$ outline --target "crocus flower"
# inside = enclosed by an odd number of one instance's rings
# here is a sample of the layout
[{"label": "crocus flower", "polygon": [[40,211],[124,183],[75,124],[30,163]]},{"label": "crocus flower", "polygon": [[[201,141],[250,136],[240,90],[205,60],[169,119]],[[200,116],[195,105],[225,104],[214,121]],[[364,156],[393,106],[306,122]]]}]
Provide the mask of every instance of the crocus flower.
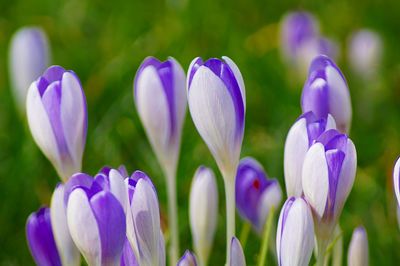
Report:
[{"label": "crocus flower", "polygon": [[304,158],[309,148],[321,134],[327,130],[336,128],[335,122],[331,115],[328,114],[327,118],[317,118],[314,113],[311,111],[300,116],[290,129],[286,138],[284,154],[284,169],[286,189],[288,197],[294,196],[298,197],[302,195],[303,191],[302,186],[302,170]]},{"label": "crocus flower", "polygon": [[78,77],[71,71],[67,71],[59,66],[52,66],[46,70],[42,76],[32,83],[28,91],[27,100],[27,114],[29,126],[33,137],[35,141],[44,154],[52,163],[63,181],[67,181],[71,175],[81,170],[82,157],[86,140],[87,124],[86,100]]},{"label": "crocus flower", "polygon": [[184,254],[179,261],[178,260],[177,266],[197,266],[197,262],[196,257],[194,254],[187,250],[186,250]]},{"label": "crocus flower", "polygon": [[368,244],[368,240],[366,231],[364,227],[360,226],[355,229],[352,236],[348,251],[348,259],[347,257],[348,266],[368,266],[369,264]]},{"label": "crocus flower", "polygon": [[191,115],[194,123],[201,136],[212,153],[219,167],[223,171],[235,171],[238,164],[244,131],[245,109],[245,89],[242,76],[238,68],[232,60],[227,57],[223,57],[222,60],[214,58],[210,59],[205,62],[199,57],[193,60],[188,71],[188,102]]},{"label": "crocus flower", "polygon": [[232,237],[231,243],[230,254],[230,259],[229,266],[246,266],[246,263],[244,253],[241,245],[239,241],[236,237]]},{"label": "crocus flower", "polygon": [[236,202],[239,213],[245,219],[249,221],[254,226],[258,233],[262,232],[269,211],[271,207],[277,208],[280,203],[282,196],[280,185],[276,179],[269,179],[261,164],[251,157],[246,157],[241,160],[239,164],[236,179]]},{"label": "crocus flower", "polygon": [[90,186],[80,185],[73,187],[68,197],[67,212],[67,217],[68,227],[72,238],[76,245],[83,255],[89,265],[119,265],[126,237],[126,219],[123,207],[117,198],[109,191],[103,190],[100,184],[94,180]]},{"label": "crocus flower", "polygon": [[44,31],[38,27],[24,27],[15,32],[10,43],[9,54],[9,69],[10,79],[15,99],[20,110],[24,112],[25,111],[27,91],[31,83],[41,75],[45,71],[49,64],[49,53],[50,55],[48,40]]},{"label": "crocus flower", "polygon": [[199,258],[200,265],[207,265],[207,263],[215,234],[217,224],[218,212],[218,192],[217,185],[213,171],[210,169],[202,166],[197,169],[191,185],[189,207],[189,212],[190,224],[193,240],[194,249]]},{"label": "crocus flower", "polygon": [[32,213],[29,217],[27,221],[26,228],[26,234],[29,248],[36,264],[42,266],[61,266],[61,262],[59,254],[53,237],[51,221],[50,214],[50,209],[44,207],[39,209],[36,213]]},{"label": "crocus flower", "polygon": [[165,266],[165,245],[160,225],[160,216],[157,195],[155,189],[148,176],[144,173],[136,170],[130,178],[125,179],[128,193],[128,202],[126,218],[127,224],[127,236],[135,254],[138,264],[142,266]]},{"label": "crocus flower", "polygon": [[278,264],[281,266],[304,266],[308,265],[311,257],[312,251],[314,247],[314,228],[311,210],[307,202],[302,198],[291,197],[287,200],[282,208],[279,219],[276,240],[276,245],[278,260]]},{"label": "crocus flower", "polygon": [[63,265],[73,266],[74,265],[80,265],[80,254],[70,235],[67,222],[66,209],[67,208],[66,203],[64,199],[64,192],[65,184],[58,184],[52,195],[50,209],[51,220],[53,221],[52,225],[52,229],[54,236],[55,242],[59,251],[61,259]]},{"label": "crocus flower", "polygon": [[193,60],[189,68],[187,78],[187,85],[188,103],[192,119],[198,131],[212,153],[223,176],[225,185],[227,225],[227,254],[226,264],[230,262],[229,254],[231,239],[235,234],[235,200],[234,196],[236,171],[239,160],[244,131],[245,113],[245,89],[242,76],[236,64],[229,57],[222,57],[223,60],[213,58],[204,62],[199,56]]},{"label": "crocus flower", "polygon": [[352,35],[349,41],[348,56],[348,60],[353,70],[360,76],[366,79],[370,79],[376,75],[382,59],[383,51],[383,45],[382,40],[378,33],[375,32],[368,29],[362,29],[352,34]]},{"label": "crocus flower", "polygon": [[314,210],[314,215],[316,223],[316,235],[319,247],[318,252],[324,255],[326,246],[329,242],[338,219],[340,215],[345,202],[353,186],[356,170],[357,161],[355,148],[353,142],[344,134],[342,134],[336,130],[332,129],[323,133],[310,148],[305,156],[302,173],[302,184],[305,197]]},{"label": "crocus flower", "polygon": [[303,88],[301,103],[303,113],[310,111],[313,111],[318,118],[326,118],[328,114],[332,115],[336,122],[337,127],[341,132],[346,133],[349,131],[352,114],[350,95],[346,81],[341,71],[331,59],[324,55],[320,55],[313,60],[310,67],[308,78]]},{"label": "crocus flower", "polygon": [[393,171],[393,184],[396,197],[397,201],[397,206],[400,206],[400,157],[399,157],[396,162]]},{"label": "crocus flower", "polygon": [[291,12],[283,17],[281,24],[281,39],[282,55],[288,62],[293,63],[297,62],[301,47],[303,47],[304,43],[314,38],[319,35],[319,27],[318,23],[312,14],[305,12]]}]

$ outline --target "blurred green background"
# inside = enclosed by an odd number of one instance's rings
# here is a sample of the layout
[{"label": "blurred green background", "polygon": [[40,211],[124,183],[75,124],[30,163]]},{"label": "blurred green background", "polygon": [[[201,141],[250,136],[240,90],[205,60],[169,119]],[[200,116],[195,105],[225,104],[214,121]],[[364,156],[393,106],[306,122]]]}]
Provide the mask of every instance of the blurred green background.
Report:
[{"label": "blurred green background", "polygon": [[[164,60],[168,56],[174,56],[186,70],[190,62],[195,56],[210,57],[229,56],[237,63],[244,77],[247,93],[246,127],[242,155],[255,157],[263,164],[269,175],[277,177],[283,189],[283,148],[286,135],[291,125],[300,114],[300,95],[304,80],[296,81],[281,60],[278,39],[278,24],[283,14],[291,10],[309,10],[319,19],[322,33],[337,40],[342,51],[338,63],[349,83],[353,106],[353,123],[350,135],[358,150],[358,170],[355,183],[340,220],[344,233],[344,262],[346,257],[348,244],[354,227],[363,224],[368,232],[371,265],[398,265],[400,238],[391,179],[392,168],[400,150],[400,2],[395,0],[382,2],[377,0],[299,1],[228,1],[202,0],[133,1],[45,0],[36,1],[24,0],[0,0],[0,265],[33,265],[25,240],[25,222],[28,215],[44,204],[48,204],[53,189],[59,180],[53,168],[33,142],[25,118],[18,113],[11,93],[7,64],[9,41],[14,31],[25,25],[40,25],[48,34],[52,49],[52,63],[74,70],[81,79],[88,101],[89,122],[87,142],[83,164],[83,171],[94,174],[104,165],[117,166],[124,163],[129,171],[143,169],[153,178],[159,193],[162,215],[166,216],[165,182],[139,121],[132,99],[132,83],[135,72],[143,59],[150,54]],[[190,181],[199,164],[210,166],[217,172],[220,192],[220,214],[217,234],[210,265],[223,265],[225,256],[225,213],[222,180],[211,155],[196,131],[188,114],[184,128],[178,177],[181,253],[187,248],[192,249],[187,210]],[[345,55],[347,39],[352,31],[367,26],[382,35],[385,50],[381,69],[377,80],[365,83],[350,71]],[[245,248],[248,265],[255,265],[260,243],[255,233],[250,238]],[[237,229],[238,235],[243,225],[238,218]]]}]

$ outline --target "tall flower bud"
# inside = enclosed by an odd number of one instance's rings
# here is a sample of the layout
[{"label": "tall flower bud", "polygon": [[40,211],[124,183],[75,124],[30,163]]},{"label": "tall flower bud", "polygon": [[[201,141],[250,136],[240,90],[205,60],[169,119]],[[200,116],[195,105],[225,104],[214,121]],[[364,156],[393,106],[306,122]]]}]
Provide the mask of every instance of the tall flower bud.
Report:
[{"label": "tall flower bud", "polygon": [[355,229],[352,236],[348,251],[348,256],[347,260],[348,262],[347,266],[368,266],[369,264],[368,240],[367,234],[365,228],[361,226]]}]

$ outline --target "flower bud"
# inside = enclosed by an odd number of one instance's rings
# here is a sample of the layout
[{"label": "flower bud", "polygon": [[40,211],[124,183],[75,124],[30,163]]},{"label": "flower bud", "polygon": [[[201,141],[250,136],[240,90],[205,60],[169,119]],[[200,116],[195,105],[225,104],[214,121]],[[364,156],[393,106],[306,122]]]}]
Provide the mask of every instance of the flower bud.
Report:
[{"label": "flower bud", "polygon": [[161,63],[158,59],[151,57],[147,57],[142,63],[136,74],[134,84],[134,98],[139,115],[153,149],[162,167],[167,167],[171,164],[175,168],[179,155],[182,127],[184,121],[187,103],[185,85],[185,74],[181,66],[175,59],[171,58]]},{"label": "flower bud", "polygon": [[199,258],[200,265],[206,265],[208,260],[210,251],[212,246],[217,224],[218,212],[218,190],[214,174],[211,169],[201,166],[196,172],[191,185],[189,208],[190,225],[193,239],[193,243],[195,251]]},{"label": "flower bud", "polygon": [[368,244],[368,240],[366,231],[364,227],[360,226],[355,229],[352,236],[348,251],[348,256],[347,260],[348,262],[347,266],[368,266],[369,264]]},{"label": "flower bud", "polygon": [[307,266],[309,263],[314,246],[314,229],[312,213],[308,204],[303,198],[298,198],[292,197],[287,200],[282,208],[279,219],[276,240],[276,245],[278,260],[278,264],[281,266]]},{"label": "flower bud", "polygon": [[179,261],[178,260],[177,266],[197,266],[197,262],[196,257],[194,254],[187,250],[186,250],[184,254]]},{"label": "flower bud", "polygon": [[67,71],[59,66],[52,66],[46,70],[42,76],[32,83],[28,91],[27,100],[27,112],[28,122],[33,138],[46,157],[51,161],[63,181],[67,181],[71,175],[81,170],[82,158],[86,140],[87,126],[87,119],[86,100],[78,77],[71,71]]},{"label": "flower bud", "polygon": [[49,58],[50,54],[48,40],[45,32],[40,27],[24,27],[15,32],[10,43],[9,54],[9,69],[10,79],[13,90],[14,96],[20,111],[25,111],[27,91],[31,83],[41,75],[45,71],[49,64]]},{"label": "flower bud", "polygon": [[246,157],[241,160],[239,164],[236,179],[236,204],[239,212],[242,217],[247,220],[250,221],[259,234],[262,232],[268,214],[271,207],[277,208],[281,201],[282,195],[281,189],[277,180],[275,179],[269,179],[262,166],[254,159],[250,157]]},{"label": "flower bud", "polygon": [[303,88],[301,102],[302,109],[303,113],[311,111],[319,118],[326,118],[328,114],[332,115],[336,122],[337,127],[341,132],[345,133],[349,132],[352,114],[350,95],[347,83],[341,71],[329,57],[323,55],[319,55],[313,60],[309,69],[308,78]]},{"label": "flower bud", "polygon": [[50,208],[40,208],[36,213],[32,213],[29,217],[27,221],[26,228],[26,235],[30,251],[33,257],[36,264],[43,266],[61,266],[61,262],[60,258],[54,239],[51,225],[50,212]]},{"label": "flower bud", "polygon": [[289,131],[285,142],[284,159],[284,168],[286,189],[288,197],[292,196],[301,197],[303,192],[302,185],[302,171],[304,158],[309,148],[320,135],[327,130],[336,128],[334,119],[328,114],[327,119],[323,118],[317,118],[313,112],[307,112],[298,118]]},{"label": "flower bud", "polygon": [[229,57],[223,57],[222,60],[214,58],[210,59],[205,62],[199,57],[193,60],[189,68],[187,77],[188,103],[192,119],[198,131],[213,155],[221,171],[224,172],[230,171],[235,172],[239,160],[244,131],[245,113],[245,89],[242,76],[236,64]]},{"label": "flower bud", "polygon": [[229,266],[246,266],[246,263],[244,253],[241,245],[239,241],[236,237],[232,237],[230,255],[230,261]]},{"label": "flower bud", "polygon": [[400,206],[400,157],[399,157],[396,162],[393,171],[393,184],[396,197],[397,201],[397,206]]}]

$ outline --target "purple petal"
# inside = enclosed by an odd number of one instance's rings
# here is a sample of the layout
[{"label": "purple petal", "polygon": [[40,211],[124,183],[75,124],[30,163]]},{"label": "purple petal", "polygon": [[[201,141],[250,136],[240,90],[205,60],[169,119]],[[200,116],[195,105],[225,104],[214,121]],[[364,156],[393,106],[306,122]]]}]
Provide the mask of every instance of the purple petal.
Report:
[{"label": "purple petal", "polygon": [[90,203],[99,228],[101,243],[101,260],[104,265],[108,262],[113,262],[116,258],[120,259],[125,241],[126,225],[124,210],[119,202],[110,192],[103,191],[96,194],[90,199]]},{"label": "purple petal", "polygon": [[139,266],[137,261],[133,250],[128,239],[126,239],[124,245],[120,263],[120,266]]},{"label": "purple petal", "polygon": [[192,64],[189,70],[189,76],[188,89],[189,91],[192,80],[194,76],[194,75],[200,66],[202,66],[204,63],[201,57],[197,57],[193,63]]},{"label": "purple petal", "polygon": [[56,246],[51,226],[50,215],[50,208],[40,208],[37,213],[32,213],[29,217],[27,221],[26,228],[26,234],[29,247],[32,255],[37,265],[46,266],[54,266],[61,265],[61,261]]},{"label": "purple petal", "polygon": [[82,173],[77,173],[71,177],[65,185],[64,191],[64,198],[65,206],[67,206],[67,204],[69,196],[74,189],[78,187],[82,188],[86,188],[89,189],[92,185],[94,181],[94,179],[90,176],[86,174]]},{"label": "purple petal", "polygon": [[339,179],[340,174],[345,156],[345,155],[342,151],[336,150],[329,150],[326,154],[326,158],[328,166],[329,172],[329,189],[327,202],[326,207],[324,214],[330,216],[334,214],[335,207],[336,201],[336,196],[338,187]]},{"label": "purple petal", "polygon": [[49,84],[55,81],[59,81],[61,80],[63,75],[66,71],[63,67],[56,65],[49,67],[44,73],[42,76],[45,80],[46,79]]},{"label": "purple petal", "polygon": [[332,129],[323,133],[317,140],[319,142],[323,144],[325,148],[326,151],[332,149],[338,149],[344,152],[345,152],[347,145],[347,141],[348,137],[346,135],[339,132],[336,130]]}]

